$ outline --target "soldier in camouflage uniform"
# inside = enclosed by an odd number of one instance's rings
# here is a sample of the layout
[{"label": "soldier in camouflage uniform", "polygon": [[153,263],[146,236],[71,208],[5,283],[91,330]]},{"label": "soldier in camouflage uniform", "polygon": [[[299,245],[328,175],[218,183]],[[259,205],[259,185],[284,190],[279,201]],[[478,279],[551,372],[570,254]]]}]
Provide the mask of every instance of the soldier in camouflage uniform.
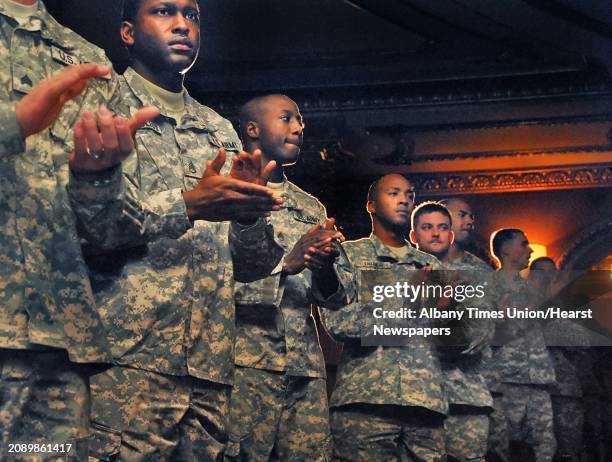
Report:
[{"label": "soldier in camouflage uniform", "polygon": [[[552,460],[556,450],[553,422],[553,413],[550,395],[550,387],[555,383],[555,372],[545,343],[541,326],[535,319],[506,319],[501,323],[497,323],[495,343],[501,346],[495,347],[491,364],[499,376],[502,395],[499,399],[504,411],[508,428],[509,441],[529,446],[533,451],[537,462],[548,462]],[[518,273],[528,266],[529,258],[532,252],[527,238],[522,230],[506,228],[497,231],[491,235],[491,250],[493,255],[500,263],[500,269],[495,275],[495,289],[498,298],[506,300],[505,306],[498,307],[505,312],[505,307],[530,308],[536,307],[526,282]]]},{"label": "soldier in camouflage uniform", "polygon": [[332,240],[343,238],[327,218],[325,208],[318,200],[287,180],[282,168],[297,161],[303,136],[302,117],[295,102],[283,95],[269,95],[254,99],[245,104],[240,113],[241,135],[247,150],[261,149],[265,161],[276,160],[277,166],[267,185],[283,197],[284,203],[282,210],[273,214],[269,219],[284,250],[284,259],[268,277],[249,284],[238,284],[236,291],[236,375],[231,398],[229,432],[230,444],[225,460],[331,461],[331,441],[324,361],[312,312],[317,303],[333,309],[345,304],[352,289],[351,281],[340,283],[334,271],[333,264],[339,253]]},{"label": "soldier in camouflage uniform", "polygon": [[[445,452],[443,421],[448,409],[442,386],[443,379],[432,341],[424,337],[410,337],[405,346],[361,346],[363,320],[371,309],[360,292],[358,300],[337,311],[323,310],[326,323],[332,334],[345,343],[338,371],[338,379],[331,398],[331,426],[334,443],[334,459],[345,461],[439,461]],[[382,177],[371,186],[368,195],[367,208],[372,218],[373,232],[369,237],[343,244],[351,265],[357,281],[361,284],[363,270],[387,270],[397,282],[409,277],[416,284],[415,278],[423,278],[423,272],[414,270],[427,267],[438,267],[437,259],[411,247],[404,237],[409,228],[410,214],[414,205],[414,189],[411,183],[400,175],[393,174]]]},{"label": "soldier in camouflage uniform", "polygon": [[[440,347],[440,358],[444,379],[443,388],[449,404],[449,414],[444,423],[445,431],[446,450],[450,460],[457,460],[461,462],[477,461],[484,462],[489,432],[489,415],[492,410],[493,400],[481,371],[482,365],[482,355],[487,349],[493,333],[493,326],[489,321],[464,319],[461,325],[453,327],[464,335],[459,344]],[[453,230],[457,228],[462,236],[462,242],[470,238],[473,225],[464,231],[461,230],[460,216],[451,220],[450,210],[440,203],[427,202],[420,205],[413,211],[411,239],[418,249],[434,256],[440,260],[445,270],[454,270],[449,277],[456,283],[475,285],[487,283],[491,268],[472,254],[462,249],[455,243]],[[470,299],[468,306],[487,310],[488,297],[481,299]],[[469,208],[465,203],[459,208],[464,211]],[[454,310],[462,309],[459,305]]]},{"label": "soldier in camouflage uniform", "polygon": [[[230,173],[238,178],[260,180],[261,172],[239,169],[249,161],[247,153],[240,153],[240,142],[230,123],[189,96],[182,85],[185,71],[194,63],[199,47],[199,7],[195,0],[139,0],[125,2],[121,36],[131,52],[132,65],[119,80],[118,98],[114,98],[113,112],[126,115],[147,104],[158,107],[162,115],[136,132],[137,150],[120,165],[106,169],[105,153],[95,144],[99,128],[91,117],[83,118],[75,127],[75,142],[79,147],[71,163],[70,194],[83,234],[90,244],[92,280],[103,319],[109,331],[113,356],[118,366],[91,378],[93,440],[90,446],[90,457],[100,460],[210,460],[221,460],[227,439],[226,421],[234,368],[234,278],[247,281],[268,275],[281,258],[282,249],[274,243],[271,226],[260,220],[248,225],[220,221],[232,218],[248,220],[274,210],[277,202],[268,188],[220,175],[225,163],[225,150],[237,152],[238,158]],[[93,150],[104,169],[99,169],[83,151]]]},{"label": "soldier in camouflage uniform", "polygon": [[[557,443],[557,455],[555,459],[566,462],[580,462],[583,446],[584,406],[582,389],[577,369],[573,362],[582,355],[578,346],[581,339],[576,337],[572,321],[559,319],[547,323],[544,333],[547,340],[551,340],[548,348],[555,372],[556,380],[551,389],[551,397],[553,412],[555,435]],[[532,293],[548,306],[561,306],[561,300],[550,300],[552,295],[550,288],[554,283],[558,272],[554,261],[548,257],[540,257],[530,262],[528,281]],[[555,331],[562,334],[563,338],[556,338]]]},{"label": "soldier in camouflage uniform", "polygon": [[[71,126],[85,105],[98,105],[112,93],[113,82],[108,79],[110,67],[84,63],[108,63],[103,52],[73,32],[61,26],[48,14],[42,1],[24,0],[0,0],[0,57],[2,61],[0,103],[0,222],[3,228],[0,243],[0,433],[0,459],[51,460],[86,460],[89,414],[88,365],[109,362],[111,357],[105,331],[95,307],[86,269],[76,235],[74,220],[65,191],[68,176],[67,161],[71,148]],[[8,445],[15,443],[51,445],[28,452],[7,454]]]}]

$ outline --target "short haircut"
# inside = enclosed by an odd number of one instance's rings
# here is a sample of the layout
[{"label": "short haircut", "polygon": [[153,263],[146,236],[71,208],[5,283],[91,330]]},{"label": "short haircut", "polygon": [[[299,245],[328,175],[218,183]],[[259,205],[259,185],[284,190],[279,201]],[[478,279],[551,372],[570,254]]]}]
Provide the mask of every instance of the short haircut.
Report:
[{"label": "short haircut", "polygon": [[539,257],[535,259],[530,263],[529,268],[531,270],[538,270],[537,266],[546,262],[551,263],[555,268],[556,270],[556,265],[553,259],[549,257],[545,256],[541,257]]},{"label": "short haircut", "polygon": [[440,203],[435,201],[428,201],[420,204],[413,210],[411,217],[411,226],[414,231],[419,220],[422,215],[437,212],[442,214],[448,218],[449,222],[449,227],[452,223],[451,215],[447,207]]},{"label": "short haircut", "polygon": [[371,183],[368,189],[367,196],[367,202],[372,202],[377,200],[378,194],[378,188],[381,177],[377,179]]},{"label": "short haircut", "polygon": [[249,100],[240,107],[238,116],[239,120],[239,134],[243,142],[246,143],[247,139],[246,130],[249,122],[257,122],[259,118],[260,105],[268,99],[274,97],[280,97],[290,99],[287,95],[281,94],[268,94],[254,97]]},{"label": "short haircut", "polygon": [[492,233],[490,239],[490,250],[492,255],[501,263],[501,251],[504,244],[513,240],[516,236],[520,234],[525,234],[522,230],[514,228],[502,228]]},{"label": "short haircut", "polygon": [[126,21],[132,23],[134,23],[140,9],[144,0],[123,0],[122,21]]}]

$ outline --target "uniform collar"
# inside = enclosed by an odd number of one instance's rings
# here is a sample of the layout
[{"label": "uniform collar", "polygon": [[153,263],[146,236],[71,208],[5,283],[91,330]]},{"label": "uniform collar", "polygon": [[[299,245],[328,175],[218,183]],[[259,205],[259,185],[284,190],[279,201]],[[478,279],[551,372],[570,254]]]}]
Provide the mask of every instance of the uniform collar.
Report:
[{"label": "uniform collar", "polygon": [[392,260],[401,264],[410,264],[414,263],[425,264],[431,263],[425,255],[414,248],[408,241],[404,241],[408,247],[408,252],[400,259],[389,250],[374,233],[370,233],[369,239],[375,251],[377,258],[383,260]]},{"label": "uniform collar", "polygon": [[[219,128],[211,121],[210,112],[206,107],[201,105],[190,96],[183,86],[183,94],[185,105],[185,113],[177,129],[197,129],[213,133]],[[129,66],[123,75],[126,82],[134,96],[138,99],[143,106],[153,106],[159,109],[161,115],[169,119],[173,120],[164,107],[159,107],[160,105],[146,89],[135,70]]]},{"label": "uniform collar", "polygon": [[71,50],[75,48],[70,36],[72,32],[61,25],[49,14],[43,2],[38,0],[37,5],[37,12],[35,16],[31,16],[28,20],[23,21],[12,17],[7,11],[3,3],[0,3],[0,14],[10,17],[18,23],[19,28],[32,32],[40,31],[42,38],[66,50]]}]

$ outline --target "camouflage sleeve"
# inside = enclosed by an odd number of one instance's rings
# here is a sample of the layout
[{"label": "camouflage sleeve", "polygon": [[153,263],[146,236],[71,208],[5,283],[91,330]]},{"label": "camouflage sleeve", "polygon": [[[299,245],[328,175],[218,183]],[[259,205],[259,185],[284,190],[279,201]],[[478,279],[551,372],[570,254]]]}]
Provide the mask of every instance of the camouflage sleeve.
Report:
[{"label": "camouflage sleeve", "polygon": [[96,248],[107,249],[137,246],[162,236],[173,238],[178,238],[193,226],[188,217],[181,189],[174,189],[145,195],[139,189],[134,176],[125,171],[130,169],[128,160],[125,166],[119,167],[95,174],[79,174],[71,173],[68,188],[73,208],[77,216],[80,232]]},{"label": "camouflage sleeve", "polygon": [[339,309],[329,309],[325,305],[321,311],[323,322],[333,336],[341,341],[354,340],[360,339],[362,335],[363,325],[362,307],[359,300],[358,289],[357,291],[358,278],[350,262],[350,254],[343,252],[346,258],[338,259],[336,266],[337,273],[341,280],[351,280],[350,284],[354,291],[351,298],[351,303],[349,303]]},{"label": "camouflage sleeve", "polygon": [[350,270],[350,263],[345,251],[339,243],[334,243],[340,253],[333,266],[335,275],[338,281],[338,288],[334,293],[327,297],[323,295],[316,281],[316,278],[312,278],[311,289],[314,300],[321,306],[330,309],[338,309],[352,302],[356,296],[356,289],[353,274]]},{"label": "camouflage sleeve", "polygon": [[283,248],[276,243],[272,226],[262,219],[258,219],[253,225],[246,226],[235,222],[231,222],[229,240],[234,269],[234,278],[240,282],[252,282],[266,277],[272,272],[281,260],[283,255]]},{"label": "camouflage sleeve", "polygon": [[15,111],[15,102],[2,102],[0,105],[0,158],[18,154],[25,150],[25,141],[21,133],[21,129],[18,122]]}]

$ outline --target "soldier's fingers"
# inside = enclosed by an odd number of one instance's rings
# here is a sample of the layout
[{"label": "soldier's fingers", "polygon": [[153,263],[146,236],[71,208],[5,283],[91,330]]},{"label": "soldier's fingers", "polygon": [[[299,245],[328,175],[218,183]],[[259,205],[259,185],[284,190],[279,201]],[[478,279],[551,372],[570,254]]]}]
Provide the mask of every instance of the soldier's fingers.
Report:
[{"label": "soldier's fingers", "polygon": [[272,190],[264,186],[244,181],[231,178],[226,178],[227,182],[227,187],[232,190],[248,195],[264,196],[273,197],[277,197]]},{"label": "soldier's fingers", "polygon": [[304,254],[303,259],[304,257],[304,262],[306,267],[312,271],[315,270],[319,270],[323,269],[326,265],[327,264],[320,261],[315,257],[309,254]]},{"label": "soldier's fingers", "polygon": [[321,229],[321,225],[319,224],[315,224],[306,232],[306,236],[307,235],[313,234]]},{"label": "soldier's fingers", "polygon": [[131,130],[128,126],[124,118],[120,116],[116,116],[114,120],[115,127],[118,141],[119,151],[119,160],[123,160],[131,153],[134,148],[134,141]]},{"label": "soldier's fingers", "polygon": [[105,106],[101,106],[98,112],[98,124],[102,141],[102,147],[105,152],[105,155],[111,156],[115,156],[119,147],[119,143],[115,126],[115,122],[111,113]]},{"label": "soldier's fingers", "polygon": [[87,155],[87,142],[85,136],[83,125],[83,123],[80,119],[74,126],[73,130],[74,144],[75,148],[74,153],[75,159],[81,158]]},{"label": "soldier's fingers", "polygon": [[334,229],[335,229],[335,218],[327,218],[325,223],[324,228],[329,230]]},{"label": "soldier's fingers", "polygon": [[143,126],[148,122],[156,118],[160,113],[158,109],[154,107],[150,106],[146,106],[137,111],[126,123],[132,134],[135,135],[136,131]]},{"label": "soldier's fingers", "polygon": [[74,98],[78,95],[82,93],[85,88],[87,84],[87,81],[79,81],[73,85],[60,95],[59,99],[60,103],[60,106],[62,106],[68,101]]},{"label": "soldier's fingers", "polygon": [[96,77],[102,77],[110,73],[110,67],[106,66],[102,66],[95,64],[82,64],[84,65],[70,66],[64,69],[47,80],[44,90],[44,98],[48,100],[56,99],[79,81],[86,80]]},{"label": "soldier's fingers", "polygon": [[262,168],[263,162],[262,152],[260,149],[256,149],[250,157],[251,161],[253,165],[253,168],[257,176],[260,177],[262,172]]},{"label": "soldier's fingers", "polygon": [[102,142],[100,136],[97,123],[92,113],[87,110],[83,115],[83,124],[85,135],[89,149],[90,154],[95,158],[99,158],[102,156],[103,152]]},{"label": "soldier's fingers", "polygon": [[240,156],[233,156],[232,159],[232,169],[243,170],[244,168],[244,161],[240,159]]},{"label": "soldier's fingers", "polygon": [[224,148],[220,148],[216,157],[212,161],[210,165],[210,167],[213,171],[214,173],[218,175],[221,171],[226,161],[227,156],[226,151]]},{"label": "soldier's fingers", "polygon": [[271,175],[274,171],[275,170],[277,165],[276,161],[272,160],[272,161],[268,162],[263,168],[261,172],[261,180],[262,184],[266,184],[268,181]]}]

